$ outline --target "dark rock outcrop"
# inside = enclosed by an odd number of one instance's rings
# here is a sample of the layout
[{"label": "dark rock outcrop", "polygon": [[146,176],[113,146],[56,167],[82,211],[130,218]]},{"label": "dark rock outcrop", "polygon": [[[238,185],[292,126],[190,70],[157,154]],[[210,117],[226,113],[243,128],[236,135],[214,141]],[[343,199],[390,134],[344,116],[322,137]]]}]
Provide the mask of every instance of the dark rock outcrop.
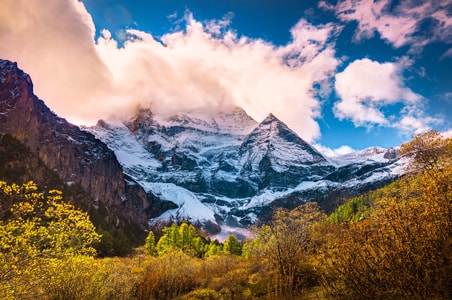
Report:
[{"label": "dark rock outcrop", "polygon": [[139,185],[131,187],[125,179],[122,169],[114,153],[102,142],[89,133],[81,130],[76,126],[59,117],[48,108],[45,103],[34,95],[32,82],[29,76],[17,67],[16,63],[0,60],[0,133],[10,134],[26,146],[43,161],[45,165],[59,175],[66,184],[79,184],[91,198],[93,207],[98,207],[99,202],[103,204],[108,212],[105,218],[108,224],[114,227],[121,227],[132,233],[128,228],[140,229],[142,232],[147,226],[147,219],[145,211],[149,204],[145,193]]}]

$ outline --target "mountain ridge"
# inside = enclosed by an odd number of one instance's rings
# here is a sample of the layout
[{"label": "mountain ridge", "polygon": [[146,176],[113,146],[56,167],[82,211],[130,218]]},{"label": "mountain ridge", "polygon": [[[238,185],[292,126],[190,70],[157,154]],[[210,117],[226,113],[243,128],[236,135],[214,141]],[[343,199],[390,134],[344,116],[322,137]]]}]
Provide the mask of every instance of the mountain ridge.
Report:
[{"label": "mountain ridge", "polygon": [[[383,185],[390,182],[403,174],[406,160],[395,155],[396,150],[392,149],[387,150],[375,147],[334,159],[326,158],[271,113],[261,123],[254,122],[254,128],[246,135],[243,131],[227,132],[217,125],[214,131],[206,120],[210,118],[204,116],[203,120],[186,112],[181,116],[174,116],[162,121],[149,109],[141,109],[134,117],[120,125],[108,129],[97,126],[84,128],[106,143],[115,153],[120,154],[123,150],[120,139],[127,139],[129,143],[135,143],[137,153],[143,153],[155,162],[154,166],[131,162],[130,158],[119,159],[127,174],[140,174],[134,178],[149,192],[178,206],[151,220],[151,222],[169,222],[184,219],[201,224],[206,221],[218,229],[222,226],[245,227],[253,223],[258,219],[265,219],[274,207],[280,206],[292,208],[306,201],[319,201],[325,210],[331,209],[330,204],[345,196],[352,196]],[[198,212],[195,208],[202,206],[206,213],[197,218]],[[237,113],[246,119],[246,113]],[[191,215],[189,205],[194,207]],[[128,154],[134,156],[133,151]]]},{"label": "mountain ridge", "polygon": [[17,64],[0,60],[0,124],[2,133],[10,134],[28,147],[52,170],[58,173],[66,184],[78,183],[90,196],[93,208],[101,200],[109,212],[105,221],[114,226],[128,227],[141,232],[150,224],[187,220],[204,228],[212,234],[218,234],[224,228],[245,228],[259,219],[266,221],[275,207],[293,208],[308,201],[317,201],[325,211],[331,210],[346,198],[384,185],[403,175],[409,159],[397,156],[397,149],[374,148],[334,159],[325,157],[271,113],[259,123],[249,117],[243,109],[235,107],[222,111],[188,111],[169,116],[155,115],[150,108],[139,108],[134,116],[120,122],[116,121],[101,120],[93,127],[78,127],[57,116],[43,102],[34,95],[31,78],[17,68]]}]

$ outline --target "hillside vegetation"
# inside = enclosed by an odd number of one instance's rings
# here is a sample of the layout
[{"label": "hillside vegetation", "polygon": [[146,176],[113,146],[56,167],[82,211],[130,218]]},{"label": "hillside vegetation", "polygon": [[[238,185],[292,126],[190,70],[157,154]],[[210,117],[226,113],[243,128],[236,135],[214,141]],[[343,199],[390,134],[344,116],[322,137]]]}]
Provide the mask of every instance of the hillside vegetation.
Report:
[{"label": "hillside vegetation", "polygon": [[294,299],[452,299],[452,205],[451,201],[452,153],[452,140],[443,138],[435,130],[421,135],[416,135],[411,142],[402,146],[401,154],[413,156],[412,168],[407,176],[383,188],[352,199],[327,217],[313,201],[290,211],[282,209],[274,210],[272,221],[253,228],[255,239],[240,243],[234,236],[229,236],[224,244],[207,238],[191,224],[185,222],[149,232],[142,246],[126,257],[98,257],[98,251],[101,239],[86,213],[63,201],[64,195],[56,190],[41,192],[35,184],[30,182],[19,185],[0,181],[0,299]]},{"label": "hillside vegetation", "polygon": [[0,181],[12,183],[25,183],[31,180],[43,191],[47,191],[54,189],[63,192],[65,201],[88,213],[92,222],[96,227],[96,231],[102,236],[100,243],[95,245],[98,256],[123,256],[132,252],[134,246],[140,245],[145,235],[138,241],[133,237],[141,234],[137,233],[133,235],[123,229],[112,226],[106,221],[111,213],[102,201],[96,203],[96,207],[92,205],[92,199],[79,184],[73,182],[66,184],[55,171],[46,166],[43,161],[21,142],[9,134],[0,134]]}]

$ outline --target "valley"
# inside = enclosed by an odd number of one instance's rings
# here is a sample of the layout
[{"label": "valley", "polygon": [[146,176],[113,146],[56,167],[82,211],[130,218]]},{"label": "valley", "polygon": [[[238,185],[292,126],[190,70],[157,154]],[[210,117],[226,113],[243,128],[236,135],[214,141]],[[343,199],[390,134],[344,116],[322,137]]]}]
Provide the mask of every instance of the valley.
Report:
[{"label": "valley", "polygon": [[140,108],[129,119],[112,121],[100,120],[95,127],[78,127],[53,113],[33,92],[32,79],[12,62],[0,60],[0,267],[0,297],[6,299],[28,298],[43,299],[294,299],[309,297],[325,299],[337,297],[374,299],[391,296],[446,299],[450,296],[450,212],[450,172],[451,142],[435,130],[414,136],[413,141],[390,149],[373,147],[341,156],[325,157],[272,114],[259,123],[252,119],[240,108],[208,114],[202,111],[189,111],[166,117],[155,115],[150,108]]}]

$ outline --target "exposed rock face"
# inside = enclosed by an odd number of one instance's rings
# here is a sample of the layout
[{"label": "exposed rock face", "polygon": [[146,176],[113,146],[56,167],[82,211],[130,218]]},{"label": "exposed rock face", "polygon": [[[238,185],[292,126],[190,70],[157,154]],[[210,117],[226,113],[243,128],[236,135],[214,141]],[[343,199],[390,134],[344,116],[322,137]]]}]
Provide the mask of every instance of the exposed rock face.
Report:
[{"label": "exposed rock face", "polygon": [[[79,185],[75,184],[66,185],[56,172],[50,169],[27,147],[15,138],[9,134],[0,133],[0,179],[9,183],[15,183],[19,184],[30,181],[34,181],[42,191],[46,191],[50,189],[58,189],[63,191],[65,200],[74,204],[79,208],[89,212],[91,215],[91,220],[105,229],[109,226],[99,218],[103,218],[97,211],[92,209],[92,199]],[[2,213],[6,213],[7,209],[12,203],[8,202],[8,199],[0,199],[2,210],[0,213],[0,219]],[[105,206],[100,210],[105,209]]]},{"label": "exposed rock face", "polygon": [[308,201],[317,201],[325,211],[330,211],[347,198],[384,185],[401,176],[406,162],[393,151],[374,147],[333,159],[325,157],[279,120],[272,113],[260,123],[255,122],[242,110],[237,108],[232,111],[213,113],[187,112],[168,117],[155,116],[150,109],[140,109],[131,119],[114,125],[101,120],[95,127],[85,128],[107,144],[116,153],[125,173],[143,186],[146,191],[160,199],[159,208],[168,210],[160,215],[153,211],[151,218],[157,222],[168,222],[185,219],[203,225],[205,229],[218,230],[218,226],[245,227],[259,219],[267,220],[275,207],[293,208]]},{"label": "exposed rock face", "polygon": [[44,163],[26,147],[11,135],[2,133],[0,136],[0,180],[6,181],[9,183],[15,183],[20,184],[32,180],[40,187],[45,188],[50,185],[53,188],[61,188],[63,182],[55,172],[46,167]]},{"label": "exposed rock face", "polygon": [[150,109],[140,109],[135,116],[121,124],[111,124],[102,120],[94,127],[80,129],[55,115],[34,94],[30,78],[13,63],[0,60],[0,134],[10,134],[26,146],[49,168],[66,182],[82,188],[89,196],[88,209],[93,216],[98,209],[106,212],[100,214],[108,224],[142,232],[149,218],[154,222],[167,222],[188,220],[203,227],[213,233],[217,233],[223,225],[244,227],[258,220],[270,217],[274,207],[293,208],[307,201],[316,201],[327,211],[331,211],[346,198],[384,185],[404,174],[404,167],[409,161],[398,156],[397,149],[370,148],[336,158],[326,158],[271,114],[259,124],[239,108],[231,108],[227,111],[206,114],[201,111],[191,111],[172,116],[155,116]]},{"label": "exposed rock face", "polygon": [[53,170],[67,183],[77,183],[92,197],[92,205],[96,206],[99,202],[103,203],[109,212],[108,223],[123,227],[132,226],[143,230],[147,225],[147,218],[144,210],[149,206],[145,191],[139,186],[130,186],[125,180],[122,168],[113,152],[102,142],[89,133],[81,130],[55,114],[40,100],[33,93],[33,87],[30,77],[18,68],[16,63],[0,60],[0,132],[10,134],[24,144],[44,162],[46,166]]},{"label": "exposed rock face", "polygon": [[303,181],[309,181],[323,176],[331,172],[334,168],[322,155],[272,114],[270,114],[250,133],[240,147],[239,151],[242,176],[253,179],[259,191],[270,187],[279,187],[290,188],[294,187]]}]

